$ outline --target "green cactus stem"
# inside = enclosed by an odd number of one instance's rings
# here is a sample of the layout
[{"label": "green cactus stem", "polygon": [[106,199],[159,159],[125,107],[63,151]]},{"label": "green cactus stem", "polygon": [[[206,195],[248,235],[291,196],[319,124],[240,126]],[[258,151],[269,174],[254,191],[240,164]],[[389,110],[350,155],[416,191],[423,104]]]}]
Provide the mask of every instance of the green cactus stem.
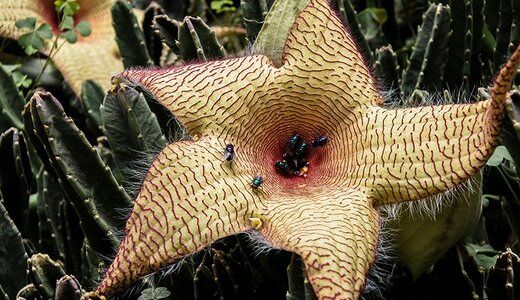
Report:
[{"label": "green cactus stem", "polygon": [[[515,50],[515,46],[520,44],[520,1],[512,1],[512,11],[513,21],[511,27],[511,34],[509,46],[509,54],[511,55],[514,51]],[[520,80],[520,79],[517,78],[517,85]]]},{"label": "green cactus stem", "polygon": [[336,6],[343,20],[348,26],[354,38],[357,42],[359,49],[365,59],[369,65],[374,63],[374,58],[369,44],[362,32],[358,19],[356,12],[350,0],[336,0]]},{"label": "green cactus stem", "polygon": [[[39,233],[38,238],[38,244],[40,250],[48,254],[55,259],[59,258],[64,260],[64,253],[59,251],[57,242],[54,237],[54,233],[43,199],[43,176],[44,172],[43,167],[36,176],[37,194],[31,197],[36,197],[36,208],[38,219],[38,229]],[[56,210],[53,214],[56,214]]]},{"label": "green cactus stem", "polygon": [[470,76],[470,82],[469,86],[479,86],[482,82],[482,61],[481,54],[482,42],[484,31],[485,18],[484,17],[485,0],[473,0],[472,3],[473,20],[472,39],[472,46]]},{"label": "green cactus stem", "polygon": [[247,38],[250,43],[254,43],[258,34],[262,27],[264,21],[270,9],[273,4],[274,0],[241,0],[241,8],[243,12],[244,23],[247,30]]},{"label": "green cactus stem", "polygon": [[0,241],[2,241],[2,247],[0,247],[0,283],[2,286],[3,294],[7,294],[9,299],[14,299],[17,294],[18,290],[27,284],[26,278],[27,262],[27,256],[22,241],[21,234],[9,216],[3,204],[3,201],[0,196]]},{"label": "green cactus stem", "polygon": [[85,112],[88,117],[86,121],[88,126],[94,129],[93,131],[99,134],[103,132],[103,128],[100,111],[100,107],[104,98],[105,93],[100,85],[95,82],[91,80],[87,80],[82,84],[81,97]]},{"label": "green cactus stem", "polygon": [[19,300],[23,299],[30,300],[41,299],[42,297],[34,285],[32,283],[25,286],[21,289],[18,292],[15,299],[19,299]]},{"label": "green cactus stem", "polygon": [[499,22],[498,27],[495,34],[496,40],[496,45],[494,53],[494,63],[495,69],[500,68],[507,60],[508,56],[511,37],[511,27],[513,23],[512,4],[512,0],[500,0],[499,15]]},{"label": "green cactus stem", "polygon": [[1,64],[0,67],[0,82],[3,84],[0,84],[0,124],[5,124],[6,128],[0,127],[2,131],[12,126],[18,129],[23,129],[23,124],[21,114],[24,104],[23,98],[18,90],[14,81],[11,75],[10,76]]},{"label": "green cactus stem", "polygon": [[456,88],[463,86],[464,91],[469,92],[469,80],[471,63],[473,40],[473,10],[472,1],[467,0],[463,1],[453,0],[450,3],[452,18],[451,28],[452,32],[449,43],[449,53],[447,57],[447,63],[444,77],[448,86],[451,88]]},{"label": "green cactus stem", "polygon": [[207,5],[205,0],[189,0],[189,4],[187,12],[188,15],[195,16],[199,17],[204,19],[206,14],[207,9]]},{"label": "green cactus stem", "polygon": [[211,270],[205,264],[206,260],[209,255],[208,253],[204,253],[201,263],[197,267],[194,272],[193,277],[194,295],[194,299],[198,300],[199,299],[203,299],[203,295],[207,294],[207,286],[208,282],[207,278],[212,278]]},{"label": "green cactus stem", "polygon": [[510,300],[517,299],[518,295],[520,292],[517,288],[520,283],[520,265],[520,258],[508,248],[507,250],[500,255],[497,259],[494,267],[492,267],[487,278],[485,290],[489,300]]},{"label": "green cactus stem", "polygon": [[[357,14],[357,21],[359,24],[363,37],[366,41],[370,47],[369,50],[370,50],[369,55],[371,55],[371,63],[374,63],[374,59],[372,49],[377,49],[388,44],[385,36],[383,32],[383,25],[388,21],[388,15],[386,9],[372,6],[368,7]],[[363,42],[358,41],[358,45]]]},{"label": "green cactus stem", "polygon": [[402,1],[404,0],[395,1],[395,8],[396,20],[399,25],[411,25],[420,22],[420,18],[425,12],[428,8],[429,4],[427,0],[410,0]]},{"label": "green cactus stem", "polygon": [[403,99],[402,103],[405,107],[409,107],[423,105],[424,103],[428,103],[428,99],[430,98],[430,93],[426,91],[418,89],[414,90],[413,90],[412,94],[407,98]]},{"label": "green cactus stem", "polygon": [[175,54],[180,55],[179,49],[176,44],[178,38],[178,34],[180,22],[165,15],[158,15],[154,17],[152,25],[156,35],[160,37],[162,42],[168,46]]},{"label": "green cactus stem", "polygon": [[124,180],[122,176],[121,171],[117,166],[112,149],[110,147],[107,136],[100,136],[96,139],[97,141],[97,145],[95,148],[102,160],[112,171],[114,176],[118,183],[123,184]]},{"label": "green cactus stem", "polygon": [[312,287],[311,283],[308,281],[307,277],[305,277],[304,282],[304,299],[307,300],[317,300],[317,298],[313,288]]},{"label": "green cactus stem", "polygon": [[[52,177],[45,171],[43,171],[41,182],[38,180],[38,193],[44,206],[45,214],[51,226],[52,233],[51,234],[58,251],[60,257],[65,259],[65,242],[63,234],[63,225],[60,220],[59,209],[60,203],[65,201],[64,197],[59,187]],[[39,188],[41,183],[41,189]]]},{"label": "green cactus stem", "polygon": [[[82,271],[81,266],[81,246],[84,242],[88,242],[83,231],[80,223],[81,221],[73,206],[70,201],[64,200],[66,201],[60,201],[59,214],[61,222],[62,234],[65,238],[65,265],[67,273],[79,275]],[[103,237],[99,239],[105,238]]]},{"label": "green cactus stem", "polygon": [[112,6],[112,19],[115,20],[113,23],[116,35],[116,41],[118,45],[120,54],[125,68],[136,66],[149,66],[154,64],[147,50],[143,33],[140,28],[137,19],[133,13],[131,5],[126,1],[119,0]]},{"label": "green cactus stem", "polygon": [[222,45],[218,41],[213,30],[207,25],[204,22],[200,17],[195,18],[187,16],[179,26],[178,37],[176,44],[180,51],[180,55],[184,61],[188,61],[197,60],[204,61],[221,57],[225,55],[225,51]]},{"label": "green cactus stem", "polygon": [[[100,109],[104,130],[110,144],[117,165],[124,179],[128,181],[131,180],[139,181],[135,176],[135,169],[140,167],[144,164],[145,169],[150,164],[157,153],[166,146],[166,141],[156,117],[151,111],[144,96],[128,86],[121,84],[107,94]],[[134,187],[126,187],[128,194],[132,194]]]},{"label": "green cactus stem", "polygon": [[374,66],[375,71],[379,78],[381,82],[385,87],[390,89],[394,91],[396,95],[401,95],[400,84],[400,67],[397,61],[397,57],[395,53],[390,45],[384,46],[376,50],[376,58]]},{"label": "green cactus stem", "polygon": [[520,170],[520,149],[517,147],[520,142],[520,90],[510,91],[510,96],[507,100],[505,104],[505,112],[506,110],[504,129],[501,137],[501,141],[503,145],[505,145],[513,159],[515,164],[516,170]]},{"label": "green cactus stem", "polygon": [[172,18],[176,20],[181,20],[187,15],[194,16],[198,16],[204,19],[207,9],[206,0],[184,0],[180,1],[162,0],[155,0],[155,2],[161,6],[164,10],[168,17]]},{"label": "green cactus stem", "polygon": [[168,17],[172,18],[176,20],[182,20],[182,19],[187,13],[190,4],[189,2],[184,0],[182,1],[159,0],[158,0],[154,1],[161,6],[165,11],[165,12],[168,16]]},{"label": "green cactus stem", "polygon": [[432,4],[423,17],[423,22],[419,30],[415,44],[408,67],[403,75],[402,86],[405,97],[409,96],[416,89],[434,89],[440,86],[444,70],[446,53],[448,49],[448,43],[451,32],[450,29],[451,16],[449,7],[439,4]]},{"label": "green cactus stem", "polygon": [[84,242],[81,251],[81,260],[82,264],[81,269],[81,280],[85,289],[90,290],[94,289],[101,278],[102,272],[107,266],[104,260],[100,258],[98,254],[88,245],[88,243]]},{"label": "green cactus stem", "polygon": [[[422,279],[425,280],[425,284],[421,288],[421,290],[416,292],[417,298],[422,299],[428,298],[435,299],[479,299],[478,296],[481,292],[476,289],[476,287],[469,276],[462,256],[457,247],[451,247],[448,251],[431,269]],[[440,285],[444,288],[439,288]]]},{"label": "green cactus stem", "polygon": [[461,259],[462,265],[464,269],[462,273],[463,276],[467,278],[465,279],[474,286],[473,292],[474,290],[473,297],[476,299],[484,299],[484,291],[485,273],[484,269],[479,266],[474,256],[471,255],[467,248],[460,244],[459,243],[456,247]]},{"label": "green cactus stem", "polygon": [[[30,102],[30,109],[34,128],[38,138],[34,143],[40,142],[52,167],[67,198],[71,200],[82,222],[82,228],[91,246],[101,253],[109,256],[118,243],[113,231],[122,228],[121,215],[120,209],[130,206],[130,201],[123,189],[115,180],[110,170],[102,161],[95,149],[91,147],[84,135],[64,112],[59,102],[50,93],[37,92]],[[75,159],[77,155],[82,156],[81,160]],[[62,116],[62,118],[56,118],[52,116]]]},{"label": "green cactus stem", "polygon": [[511,228],[516,236],[520,236],[520,222],[517,217],[520,212],[520,179],[517,170],[514,165],[512,158],[506,148],[499,146],[487,163],[489,176],[488,175],[487,193],[499,197],[505,214]]},{"label": "green cactus stem", "polygon": [[62,268],[60,264],[54,261],[46,254],[37,253],[31,256],[28,260],[29,268],[29,277],[31,281],[34,285],[40,294],[45,298],[55,298],[56,284],[57,280],[65,276],[65,272]]},{"label": "green cactus stem", "polygon": [[147,49],[155,65],[160,65],[162,53],[163,48],[161,38],[155,31],[152,26],[154,18],[160,15],[164,15],[165,13],[161,6],[154,2],[152,2],[145,11],[142,25],[144,38],[146,43]]},{"label": "green cactus stem", "polygon": [[10,216],[20,230],[25,236],[26,222],[30,192],[30,187],[32,176],[25,140],[23,134],[17,129],[12,127],[0,136],[0,169],[0,194],[4,200],[4,204]]},{"label": "green cactus stem", "polygon": [[217,286],[218,293],[224,298],[227,299],[240,298],[240,290],[237,281],[240,278],[236,278],[236,277],[228,262],[226,260],[226,253],[220,250],[213,249],[212,247],[211,251],[213,262],[211,266],[214,280]]},{"label": "green cactus stem", "polygon": [[291,1],[279,0],[275,0],[265,18],[265,20],[254,42],[253,48],[255,52],[268,56],[276,65],[281,65],[282,61],[281,55],[290,29],[300,11],[307,5],[309,0],[297,0]]},{"label": "green cactus stem", "polygon": [[5,292],[2,287],[0,283],[0,299],[5,300],[9,300],[9,296]]}]

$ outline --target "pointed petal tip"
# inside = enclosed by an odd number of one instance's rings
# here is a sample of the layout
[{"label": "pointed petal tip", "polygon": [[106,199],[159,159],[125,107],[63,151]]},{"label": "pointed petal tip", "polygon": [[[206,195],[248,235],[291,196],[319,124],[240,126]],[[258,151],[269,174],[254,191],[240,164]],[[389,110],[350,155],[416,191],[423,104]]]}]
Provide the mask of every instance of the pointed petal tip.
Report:
[{"label": "pointed petal tip", "polygon": [[520,45],[518,45],[516,49],[512,54],[507,62],[501,70],[495,80],[492,90],[491,98],[493,107],[502,110],[502,106],[505,101],[507,92],[511,89],[514,77],[518,68],[520,64]]},{"label": "pointed petal tip", "polygon": [[[498,144],[498,137],[501,132],[501,127],[504,114],[504,108],[507,96],[511,88],[520,63],[520,45],[518,45],[516,49],[512,54],[507,62],[500,71],[494,82],[493,86],[491,89],[491,95],[489,100],[489,104],[486,111],[485,118],[488,139],[492,149]],[[489,156],[493,153],[490,150]]]}]

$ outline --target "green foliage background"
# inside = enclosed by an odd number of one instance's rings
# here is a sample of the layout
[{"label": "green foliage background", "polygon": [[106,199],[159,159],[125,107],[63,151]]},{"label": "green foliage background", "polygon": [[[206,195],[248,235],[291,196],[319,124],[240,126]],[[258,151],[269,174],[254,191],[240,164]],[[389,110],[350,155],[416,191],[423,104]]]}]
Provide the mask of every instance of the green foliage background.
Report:
[{"label": "green foliage background", "polygon": [[[156,153],[170,141],[190,138],[171,115],[141,91],[122,85],[107,93],[94,81],[84,82],[81,96],[77,98],[49,59],[38,54],[45,41],[54,39],[48,25],[37,25],[30,19],[21,19],[16,25],[31,30],[17,41],[1,40],[0,56],[0,183],[0,299],[78,299],[82,293],[94,289],[117,246],[127,213],[146,169]],[[336,0],[335,4],[340,17],[348,26],[367,62],[372,68],[382,91],[392,91],[386,102],[388,106],[420,105],[440,101],[444,103],[471,102],[487,98],[487,88],[503,63],[520,42],[520,0],[451,0],[430,2],[419,0]],[[471,234],[445,251],[441,242],[431,241],[431,247],[439,250],[442,256],[434,265],[414,276],[399,258],[399,248],[395,249],[395,258],[379,266],[383,275],[369,278],[379,289],[367,289],[364,299],[514,299],[519,296],[520,265],[518,237],[520,233],[520,181],[517,171],[520,167],[519,144],[520,92],[515,91],[507,105],[506,128],[499,148],[484,170],[482,179],[475,179],[477,188],[482,188],[482,214]],[[131,4],[118,0],[112,9],[116,38],[125,67],[162,66],[248,54],[259,32],[273,0],[211,1],[196,0],[158,1],[136,0]],[[148,278],[119,298],[171,299],[314,299],[298,256],[282,251],[258,252],[244,234],[222,240],[200,253],[175,265],[175,270]],[[70,20],[79,8],[73,0],[56,2],[61,17],[59,34],[72,44],[78,35],[87,36],[91,33],[88,24],[71,25]],[[44,95],[44,106],[29,100],[37,87],[53,93]],[[142,23],[135,16],[131,7],[144,10]],[[412,240],[408,247],[429,241]],[[418,226],[420,219],[405,226]],[[447,226],[440,223],[431,226]]]}]

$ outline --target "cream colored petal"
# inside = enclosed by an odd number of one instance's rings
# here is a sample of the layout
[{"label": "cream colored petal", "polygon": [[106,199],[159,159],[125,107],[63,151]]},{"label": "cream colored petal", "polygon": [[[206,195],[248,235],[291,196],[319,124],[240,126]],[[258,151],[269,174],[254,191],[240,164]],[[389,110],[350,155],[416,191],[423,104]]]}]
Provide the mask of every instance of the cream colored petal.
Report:
[{"label": "cream colored petal", "polygon": [[123,70],[123,65],[118,52],[117,46],[113,40],[108,39],[100,39],[92,40],[86,39],[75,44],[65,44],[54,57],[53,61],[62,74],[64,78],[71,86],[76,95],[81,95],[81,84],[87,80],[93,80],[100,84],[106,92],[112,86],[111,82],[111,78]]},{"label": "cream colored petal", "polygon": [[288,35],[286,44],[282,55],[283,59],[283,69],[287,69],[287,79],[298,80],[297,78],[305,78],[301,83],[305,85],[307,91],[313,91],[330,95],[335,92],[335,98],[328,99],[335,104],[347,107],[352,110],[367,104],[376,105],[382,104],[383,100],[376,89],[374,81],[352,37],[343,24],[329,0],[311,0],[306,8],[301,11]]},{"label": "cream colored petal", "polygon": [[379,225],[379,214],[365,194],[357,190],[326,189],[311,193],[303,197],[286,197],[267,202],[263,225],[259,232],[276,247],[294,252],[300,255],[305,263],[308,277],[319,299],[357,299],[364,288],[366,275],[375,259],[375,255]]},{"label": "cream colored petal", "polygon": [[497,143],[503,116],[503,104],[520,60],[520,46],[499,75],[492,90],[492,99],[473,104],[433,106],[405,109],[388,110],[376,107],[372,108],[366,116],[359,119],[354,130],[357,137],[352,154],[348,159],[349,181],[350,186],[362,185],[371,188],[371,194],[380,204],[416,200],[448,190],[476,174],[492,154]]},{"label": "cream colored petal", "polygon": [[222,160],[225,144],[215,139],[204,138],[196,142],[177,142],[166,147],[157,157],[149,170],[135,203],[132,213],[126,225],[126,236],[122,242],[114,260],[97,290],[100,295],[108,295],[127,287],[140,277],[155,271],[187,255],[197,251],[220,238],[242,232],[250,227],[248,219],[256,208],[257,196],[249,186],[251,180],[249,176],[236,174],[230,163]]},{"label": "cream colored petal", "polygon": [[361,120],[360,149],[352,154],[349,177],[350,185],[360,184],[372,188],[373,196],[381,203],[389,203],[416,200],[442,192],[453,187],[474,175],[485,163],[494,148],[494,140],[496,136],[488,131],[484,119],[487,102],[482,102],[476,105],[457,105],[435,106],[393,110],[374,108],[366,119]]},{"label": "cream colored petal", "polygon": [[49,9],[39,1],[33,0],[0,0],[0,36],[12,39],[17,39],[23,32],[15,27],[15,22],[18,20],[29,17],[34,17],[39,25],[47,20],[46,15]]}]

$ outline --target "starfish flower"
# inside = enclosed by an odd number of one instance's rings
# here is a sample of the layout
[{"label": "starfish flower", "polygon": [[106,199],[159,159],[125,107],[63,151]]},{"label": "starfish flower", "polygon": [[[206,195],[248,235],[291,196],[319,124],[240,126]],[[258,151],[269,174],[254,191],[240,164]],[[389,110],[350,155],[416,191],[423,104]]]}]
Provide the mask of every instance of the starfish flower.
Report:
[{"label": "starfish flower", "polygon": [[[123,66],[117,48],[110,9],[115,0],[77,0],[80,9],[73,18],[76,24],[82,21],[88,21],[91,27],[92,33],[87,37],[80,37],[76,43],[72,44],[66,42],[52,57],[53,61],[62,74],[65,80],[69,83],[76,94],[80,95],[82,82],[89,79],[98,82],[107,90],[110,86],[110,80],[113,75],[123,71]],[[47,23],[53,28],[54,34],[58,34],[58,20],[53,0],[0,0],[0,36],[12,39],[16,39],[25,32],[15,27],[15,21],[28,17],[34,17],[37,23]],[[44,54],[49,55],[50,43],[43,50]],[[61,37],[60,44],[64,41]]]},{"label": "starfish flower", "polygon": [[[356,299],[364,287],[366,275],[375,259],[380,225],[379,207],[403,201],[413,201],[448,190],[475,174],[493,152],[500,130],[503,103],[520,58],[520,47],[498,76],[489,100],[473,104],[436,106],[389,110],[381,107],[382,99],[368,70],[349,33],[326,0],[311,0],[296,19],[288,36],[281,65],[275,65],[267,56],[259,55],[168,68],[127,70],[119,76],[119,80],[143,87],[149,91],[183,123],[195,139],[170,144],[156,157],[145,178],[126,226],[126,235],[113,262],[95,293],[99,295],[111,295],[140,278],[202,248],[221,238],[246,231],[255,231],[273,246],[300,254],[305,263],[307,275],[319,299]],[[296,134],[304,141],[322,141],[326,135],[329,141],[321,147],[309,147],[303,176],[284,174],[276,167]]]}]

